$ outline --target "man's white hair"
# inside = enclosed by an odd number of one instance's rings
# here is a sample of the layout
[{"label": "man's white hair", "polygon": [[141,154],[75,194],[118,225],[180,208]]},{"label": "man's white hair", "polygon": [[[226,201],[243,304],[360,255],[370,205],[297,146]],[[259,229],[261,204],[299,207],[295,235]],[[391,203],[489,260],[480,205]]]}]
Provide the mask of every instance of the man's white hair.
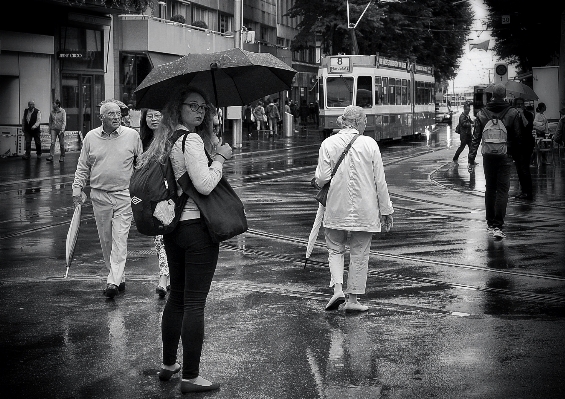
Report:
[{"label": "man's white hair", "polygon": [[100,114],[102,115],[106,113],[108,111],[117,108],[119,112],[120,110],[120,108],[118,104],[114,102],[109,101],[103,103],[100,108]]},{"label": "man's white hair", "polygon": [[343,115],[339,116],[337,122],[344,128],[353,128],[357,129],[359,125],[363,122],[366,116],[364,111],[362,107],[350,105],[345,108]]}]

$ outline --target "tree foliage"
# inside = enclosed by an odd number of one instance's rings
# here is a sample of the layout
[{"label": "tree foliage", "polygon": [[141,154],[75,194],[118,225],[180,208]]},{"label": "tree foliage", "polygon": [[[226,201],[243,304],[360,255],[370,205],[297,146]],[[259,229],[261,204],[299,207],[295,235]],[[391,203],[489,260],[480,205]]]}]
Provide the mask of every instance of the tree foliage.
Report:
[{"label": "tree foliage", "polygon": [[[359,48],[359,54],[380,54],[388,57],[406,59],[425,65],[433,66],[438,80],[446,80],[455,76],[473,20],[473,13],[468,2],[453,4],[453,0],[407,0],[402,2],[388,3],[372,2],[355,30]],[[302,17],[298,26],[299,32],[293,44],[293,50],[305,47],[315,39],[315,35],[322,38],[323,51],[327,54],[350,53],[351,40],[348,34],[346,0],[296,0],[294,5],[288,12],[289,17]],[[350,21],[356,22],[370,0],[350,0]]]},{"label": "tree foliage", "polygon": [[148,7],[155,8],[155,4],[157,0],[67,0],[68,4],[86,5],[91,4],[122,9],[126,11],[136,12],[140,13],[144,11]]},{"label": "tree foliage", "polygon": [[[492,36],[495,40],[494,51],[498,57],[514,64],[523,71],[529,71],[533,67],[546,65],[552,62],[553,58],[559,55],[559,49],[561,36],[560,31],[560,23],[561,15],[565,9],[564,1],[539,0],[534,3],[524,0],[483,0],[489,11],[487,28],[492,30]],[[502,24],[502,15],[510,16],[510,24]]]}]

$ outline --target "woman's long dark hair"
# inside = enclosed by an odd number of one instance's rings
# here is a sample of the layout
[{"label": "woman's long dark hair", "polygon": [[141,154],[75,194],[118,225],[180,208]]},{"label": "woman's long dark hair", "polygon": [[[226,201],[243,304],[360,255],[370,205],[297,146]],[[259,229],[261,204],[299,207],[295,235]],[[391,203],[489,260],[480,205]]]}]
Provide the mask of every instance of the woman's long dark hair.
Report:
[{"label": "woman's long dark hair", "polygon": [[141,114],[140,125],[140,136],[142,143],[144,152],[148,148],[153,138],[154,134],[153,130],[148,126],[146,119],[147,114],[150,109],[143,109]]},{"label": "woman's long dark hair", "polygon": [[172,98],[164,107],[161,112],[163,117],[159,126],[154,132],[153,140],[148,148],[138,159],[137,167],[140,168],[152,161],[155,161],[163,163],[169,154],[173,144],[172,137],[176,130],[178,125],[182,124],[181,113],[181,108],[185,100],[190,93],[197,93],[202,96],[209,108],[206,112],[202,123],[196,128],[196,132],[203,138],[203,141],[209,140],[210,135],[213,134],[213,116],[215,113],[215,109],[204,92],[194,87],[189,86],[185,86],[173,94]]}]

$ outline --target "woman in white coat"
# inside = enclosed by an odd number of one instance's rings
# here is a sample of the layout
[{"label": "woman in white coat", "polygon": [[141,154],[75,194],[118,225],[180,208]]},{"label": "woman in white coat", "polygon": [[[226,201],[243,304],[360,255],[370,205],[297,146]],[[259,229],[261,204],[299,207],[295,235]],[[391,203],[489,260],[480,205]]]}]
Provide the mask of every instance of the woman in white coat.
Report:
[{"label": "woman in white coat", "polygon": [[[345,301],[345,311],[366,311],[368,307],[359,303],[357,296],[365,293],[372,233],[381,232],[381,225],[387,231],[392,227],[393,221],[392,215],[394,211],[390,200],[379,147],[374,139],[363,135],[367,120],[362,107],[348,106],[338,120],[343,127],[338,133],[327,138],[321,144],[315,178],[316,185],[323,187],[330,179],[332,171],[340,156],[349,143],[356,135],[360,135],[353,144],[331,180],[323,222],[329,255],[329,263],[331,275],[330,287],[334,286],[334,294],[326,306],[326,310],[335,310]],[[350,233],[350,260],[346,292],[343,291],[344,255],[348,232]],[[349,296],[346,302],[345,293]]]}]

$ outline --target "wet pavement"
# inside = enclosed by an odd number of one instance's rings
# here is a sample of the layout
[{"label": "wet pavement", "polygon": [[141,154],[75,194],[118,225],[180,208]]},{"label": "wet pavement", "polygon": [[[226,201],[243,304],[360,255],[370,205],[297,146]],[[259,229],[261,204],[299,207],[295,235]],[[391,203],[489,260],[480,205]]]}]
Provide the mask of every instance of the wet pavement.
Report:
[{"label": "wet pavement", "polygon": [[[370,307],[367,313],[356,315],[322,310],[331,295],[325,246],[322,231],[306,268],[303,261],[306,243],[317,207],[309,182],[314,172],[321,136],[316,130],[301,130],[289,138],[246,140],[227,168],[227,176],[245,204],[250,231],[221,245],[220,258],[206,309],[206,336],[200,373],[222,385],[220,391],[191,396],[219,398],[565,398],[565,250],[562,242],[565,231],[565,153],[555,157],[553,164],[531,166],[535,189],[535,201],[509,199],[505,239],[498,242],[487,236],[484,218],[484,178],[480,160],[474,177],[467,172],[466,149],[457,164],[450,163],[458,143],[441,124],[427,137],[380,144],[394,211],[394,230],[373,237],[367,293],[359,299]],[[69,153],[64,164],[16,158],[0,159],[0,195],[3,211],[0,220],[0,300],[3,397],[16,398],[181,398],[178,376],[165,383],[157,379],[161,358],[160,321],[165,302],[154,293],[159,274],[152,238],[141,235],[132,227],[128,244],[125,293],[110,301],[101,296],[106,274],[90,203],[85,204],[75,260],[65,280],[65,238],[72,213],[71,184],[79,153]],[[519,187],[513,170],[511,193]]]}]

